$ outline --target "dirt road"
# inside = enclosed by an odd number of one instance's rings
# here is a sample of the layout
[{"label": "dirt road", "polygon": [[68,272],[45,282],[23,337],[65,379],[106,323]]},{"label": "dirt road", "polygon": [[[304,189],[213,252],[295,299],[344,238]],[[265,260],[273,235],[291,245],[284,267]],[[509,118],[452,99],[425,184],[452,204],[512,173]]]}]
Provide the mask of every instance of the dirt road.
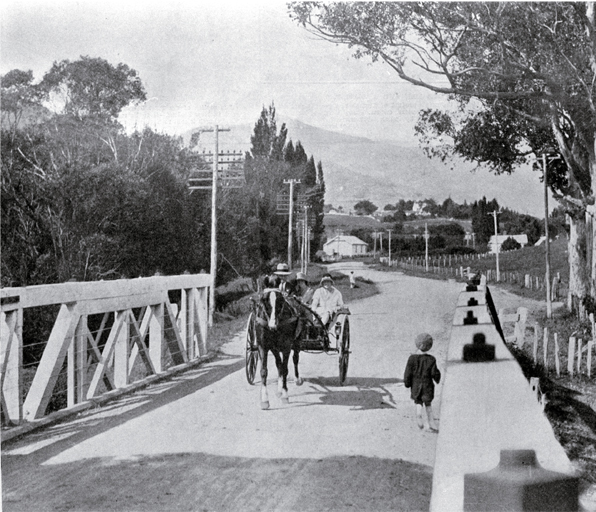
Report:
[{"label": "dirt road", "polygon": [[[416,334],[425,330],[436,338],[432,352],[441,364],[445,356],[454,306],[462,284],[415,278],[395,273],[376,272],[356,266],[356,274],[374,280],[382,293],[350,305],[352,351],[346,386],[338,385],[338,356],[302,353],[301,372],[306,381],[300,388],[290,382],[290,404],[285,406],[275,397],[275,378],[270,381],[271,410],[259,409],[259,386],[249,386],[244,375],[243,335],[224,346],[224,354],[215,361],[105,407],[3,447],[2,464],[3,510],[149,511],[158,510],[292,511],[353,510],[428,510],[436,435],[418,430],[409,396],[402,382],[403,371]],[[436,415],[440,417],[441,386],[437,387]]]}]

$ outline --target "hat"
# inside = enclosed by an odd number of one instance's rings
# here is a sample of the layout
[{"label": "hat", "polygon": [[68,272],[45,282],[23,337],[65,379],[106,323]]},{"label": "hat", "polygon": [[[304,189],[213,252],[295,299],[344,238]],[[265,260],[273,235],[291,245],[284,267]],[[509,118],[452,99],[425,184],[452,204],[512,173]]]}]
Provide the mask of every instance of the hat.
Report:
[{"label": "hat", "polygon": [[333,283],[333,280],[330,274],[326,274],[322,277],[321,282],[322,285],[325,281],[331,281],[329,282]]},{"label": "hat", "polygon": [[421,333],[416,337],[415,342],[416,347],[423,352],[427,352],[432,347],[433,343],[433,339],[431,335],[427,333]]},{"label": "hat", "polygon": [[285,263],[279,263],[274,274],[279,275],[290,275],[291,273],[287,264]]},{"label": "hat", "polygon": [[302,280],[303,281],[307,281],[307,279],[306,274],[302,272],[298,272],[296,276],[296,281]]}]

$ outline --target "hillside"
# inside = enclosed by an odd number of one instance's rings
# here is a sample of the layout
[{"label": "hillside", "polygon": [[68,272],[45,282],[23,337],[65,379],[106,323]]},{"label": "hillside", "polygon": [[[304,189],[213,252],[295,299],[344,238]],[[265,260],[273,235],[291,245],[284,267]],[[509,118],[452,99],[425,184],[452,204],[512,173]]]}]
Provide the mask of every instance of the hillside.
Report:
[{"label": "hillside", "polygon": [[[543,217],[543,191],[537,174],[528,169],[521,169],[512,175],[495,176],[485,171],[472,172],[472,164],[459,161],[452,168],[436,160],[428,159],[420,148],[372,140],[321,129],[290,119],[287,123],[289,137],[294,143],[300,141],[309,155],[313,155],[316,161],[322,160],[326,185],[326,202],[350,210],[356,202],[362,199],[369,199],[380,208],[389,203],[393,204],[400,199],[416,199],[431,198],[441,201],[449,196],[457,202],[472,201],[485,196],[489,199],[496,198],[501,205],[523,213]],[[220,149],[249,151],[250,138],[254,125],[239,125],[230,127],[231,131],[220,134]],[[209,149],[213,148],[213,134],[206,133],[201,136],[200,146]],[[189,131],[184,137],[187,142],[191,136]]]},{"label": "hillside", "polygon": [[[340,231],[345,234],[349,234],[354,229],[361,228],[379,230],[379,231],[389,229],[394,227],[394,223],[383,223],[369,216],[348,215],[326,214],[324,218],[325,231],[328,239],[337,235]],[[426,225],[431,226],[435,224],[443,224],[456,223],[462,226],[466,232],[472,232],[471,224],[471,220],[463,220],[440,218],[432,219],[420,219],[403,222],[404,231],[409,232],[411,228],[422,228]]]}]

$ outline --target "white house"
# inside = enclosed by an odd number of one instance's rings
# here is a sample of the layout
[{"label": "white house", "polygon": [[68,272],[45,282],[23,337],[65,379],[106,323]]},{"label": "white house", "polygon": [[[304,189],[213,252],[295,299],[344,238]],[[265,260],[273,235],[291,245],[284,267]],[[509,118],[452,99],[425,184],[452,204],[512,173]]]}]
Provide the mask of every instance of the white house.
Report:
[{"label": "white house", "polygon": [[329,240],[324,244],[323,249],[326,254],[331,255],[338,254],[342,256],[353,257],[366,255],[367,253],[368,244],[354,236],[339,235]]},{"label": "white house", "polygon": [[413,204],[412,213],[418,216],[424,216],[422,217],[430,216],[429,212],[425,211],[426,205],[423,201],[417,201]]},{"label": "white house", "polygon": [[[522,248],[528,244],[528,239],[526,234],[521,234],[519,235],[498,235],[496,238],[496,242],[498,245],[499,252],[501,252],[501,247],[504,242],[509,238],[511,238],[518,242]],[[490,253],[495,255],[496,251],[495,236],[494,234],[490,239],[488,244]]]}]

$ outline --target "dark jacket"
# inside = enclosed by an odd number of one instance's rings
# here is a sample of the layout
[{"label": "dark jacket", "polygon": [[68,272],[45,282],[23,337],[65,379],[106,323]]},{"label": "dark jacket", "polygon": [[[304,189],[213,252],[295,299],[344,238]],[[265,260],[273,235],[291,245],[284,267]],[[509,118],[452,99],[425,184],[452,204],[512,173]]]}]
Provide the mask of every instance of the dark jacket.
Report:
[{"label": "dark jacket", "polygon": [[404,384],[406,388],[411,388],[411,398],[418,404],[430,404],[434,397],[434,382],[440,383],[441,373],[437,367],[435,357],[429,354],[413,354],[409,357],[404,374]]}]

